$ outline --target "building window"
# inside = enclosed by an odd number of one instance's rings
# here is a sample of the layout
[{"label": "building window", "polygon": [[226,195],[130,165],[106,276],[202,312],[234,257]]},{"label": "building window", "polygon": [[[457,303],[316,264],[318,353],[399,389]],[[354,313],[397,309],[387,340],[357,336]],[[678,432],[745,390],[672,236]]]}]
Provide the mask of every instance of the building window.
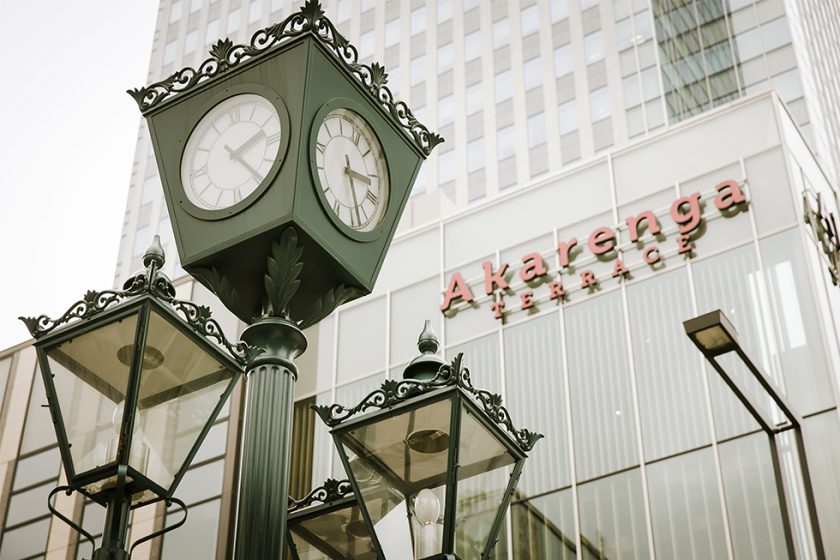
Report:
[{"label": "building window", "polygon": [[438,126],[443,127],[453,122],[454,122],[454,115],[455,111],[454,106],[454,95],[449,95],[438,100]]},{"label": "building window", "polygon": [[544,112],[540,112],[528,118],[528,142],[529,148],[533,148],[542,144],[546,143],[546,129]]},{"label": "building window", "polygon": [[240,9],[237,8],[228,14],[227,25],[227,34],[232,35],[238,32],[240,24]]},{"label": "building window", "polygon": [[260,20],[262,13],[262,4],[261,0],[251,0],[249,7],[249,15],[248,19],[250,25]]},{"label": "building window", "polygon": [[464,49],[465,63],[479,57],[481,53],[481,40],[479,31],[475,31],[464,36]]},{"label": "building window", "polygon": [[453,180],[455,176],[455,154],[453,149],[440,153],[438,157],[438,179],[440,184],[443,184]]},{"label": "building window", "polygon": [[386,23],[385,28],[385,48],[395,45],[399,42],[400,30],[400,23],[399,19],[395,19]]},{"label": "building window", "polygon": [[464,12],[467,12],[472,9],[476,7],[480,4],[480,0],[464,0],[463,3],[463,8]]},{"label": "building window", "polygon": [[484,139],[485,138],[481,137],[469,142],[467,146],[467,169],[468,173],[471,173],[485,167]]},{"label": "building window", "polygon": [[180,20],[182,11],[182,5],[180,1],[176,1],[171,4],[169,23],[171,24],[175,23]]},{"label": "building window", "polygon": [[425,78],[425,55],[421,55],[412,59],[410,65],[410,85],[414,86],[424,82]]},{"label": "building window", "polygon": [[190,14],[194,13],[198,11],[202,8],[203,2],[203,0],[191,0],[190,5]]},{"label": "building window", "polygon": [[363,60],[373,56],[375,45],[375,35],[374,31],[368,31],[360,36],[358,57]]},{"label": "building window", "polygon": [[411,12],[410,21],[410,27],[411,35],[415,35],[426,30],[426,13],[425,6],[421,6]]},{"label": "building window", "polygon": [[494,49],[497,49],[510,43],[510,23],[508,18],[504,18],[494,23],[492,27],[493,45]]},{"label": "building window", "polygon": [[521,31],[523,37],[539,31],[539,17],[537,4],[530,7],[521,12]]},{"label": "building window", "polygon": [[554,50],[554,65],[555,77],[560,77],[572,72],[574,66],[571,47],[569,43]]},{"label": "building window", "polygon": [[503,160],[514,155],[516,150],[515,127],[514,125],[510,125],[497,131],[497,143],[498,159]]},{"label": "building window", "polygon": [[366,11],[374,8],[376,4],[376,0],[362,0],[361,5],[361,11],[364,12]]},{"label": "building window", "polygon": [[175,55],[177,46],[177,41],[173,40],[166,43],[164,49],[163,54],[162,65],[167,65],[173,63],[175,59]]},{"label": "building window", "polygon": [[575,99],[559,105],[557,109],[558,117],[558,123],[560,134],[563,135],[574,131],[579,128],[579,117],[577,105],[577,101]]},{"label": "building window", "polygon": [[342,22],[346,21],[350,19],[351,9],[351,0],[338,0],[336,12],[337,12],[337,21]]},{"label": "building window", "polygon": [[541,85],[543,81],[542,76],[542,69],[541,58],[538,56],[526,62],[523,67],[523,81],[526,90],[530,90]]},{"label": "building window", "polygon": [[496,75],[494,80],[495,82],[495,97],[497,104],[508,99],[512,98],[512,75],[511,70],[507,70]]},{"label": "building window", "polygon": [[217,18],[208,22],[206,28],[205,36],[205,40],[206,44],[212,44],[218,39],[220,35],[219,28],[219,19]]},{"label": "building window", "polygon": [[453,43],[450,42],[440,47],[437,52],[437,71],[439,75],[453,68],[454,56],[454,48]]},{"label": "building window", "polygon": [[482,109],[483,103],[483,94],[482,85],[480,82],[466,88],[466,109],[468,116],[475,113]]},{"label": "building window", "polygon": [[564,20],[568,18],[568,0],[550,0],[550,11],[551,19],[552,23],[556,23],[560,21]]},{"label": "building window", "polygon": [[452,0],[438,0],[436,4],[437,6],[437,23],[441,23],[452,18]]},{"label": "building window", "polygon": [[184,44],[184,56],[192,54],[195,50],[197,46],[198,30],[192,30],[186,34]]},{"label": "building window", "polygon": [[590,92],[590,114],[592,122],[596,122],[610,115],[609,98],[609,92],[606,86]]},{"label": "building window", "polygon": [[584,49],[587,65],[598,61],[604,58],[604,47],[602,31],[599,30],[584,36]]}]

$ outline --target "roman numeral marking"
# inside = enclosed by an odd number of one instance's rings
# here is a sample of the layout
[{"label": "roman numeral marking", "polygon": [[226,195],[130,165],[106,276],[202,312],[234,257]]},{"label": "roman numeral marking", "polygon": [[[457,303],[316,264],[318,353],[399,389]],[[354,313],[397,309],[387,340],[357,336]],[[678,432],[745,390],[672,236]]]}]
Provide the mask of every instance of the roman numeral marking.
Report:
[{"label": "roman numeral marking", "polygon": [[317,151],[323,154],[325,149],[325,145],[320,143],[321,142],[316,142],[316,147]]},{"label": "roman numeral marking", "polygon": [[236,107],[231,110],[229,114],[233,124],[237,124],[241,121],[240,108]]},{"label": "roman numeral marking", "polygon": [[281,136],[281,133],[277,133],[267,137],[267,144],[271,144],[279,141]]},{"label": "roman numeral marking", "polygon": [[359,145],[361,134],[358,130],[354,128],[352,132],[352,142],[358,147]]},{"label": "roman numeral marking", "polygon": [[368,190],[365,196],[365,199],[368,200],[375,205],[379,204],[378,203],[378,198],[373,192],[369,191]]}]

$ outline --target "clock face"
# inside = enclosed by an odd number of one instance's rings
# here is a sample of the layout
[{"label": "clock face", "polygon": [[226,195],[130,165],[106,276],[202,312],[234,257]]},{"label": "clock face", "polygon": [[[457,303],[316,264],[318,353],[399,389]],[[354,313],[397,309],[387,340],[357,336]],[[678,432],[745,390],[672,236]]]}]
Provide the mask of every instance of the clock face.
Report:
[{"label": "clock face", "polygon": [[283,131],[277,109],[269,100],[259,95],[249,93],[232,96],[215,105],[199,122],[192,132],[186,144],[181,163],[181,180],[187,199],[197,207],[209,210],[225,209],[235,205],[256,191],[265,180],[279,154]]},{"label": "clock face", "polygon": [[370,125],[359,115],[351,110],[341,108],[329,112],[319,126],[315,140],[315,161],[318,185],[322,192],[328,208],[341,222],[358,232],[369,232],[380,224],[387,208],[390,188],[388,169],[382,148]]}]

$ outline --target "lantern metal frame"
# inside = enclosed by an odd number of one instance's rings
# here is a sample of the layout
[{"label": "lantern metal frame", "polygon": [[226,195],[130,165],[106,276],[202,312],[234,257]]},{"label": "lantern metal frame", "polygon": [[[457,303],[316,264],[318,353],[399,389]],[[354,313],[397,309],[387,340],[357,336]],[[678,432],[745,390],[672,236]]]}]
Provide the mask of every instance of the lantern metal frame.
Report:
[{"label": "lantern metal frame", "polygon": [[[461,414],[472,415],[514,459],[509,479],[482,552],[482,558],[487,558],[497,542],[499,532],[528,453],[543,435],[526,429],[516,429],[500,396],[473,386],[469,369],[463,366],[463,354],[458,354],[450,364],[442,364],[432,379],[385,380],[379,389],[369,394],[351,409],[338,404],[312,406],[324,423],[331,429],[330,433],[356,495],[376,551],[382,556],[382,547],[365,503],[364,495],[353,473],[349,459],[339,438],[343,434],[360,427],[369,425],[447,399],[452,401],[445,481],[444,522],[441,552],[423,560],[439,560],[459,558],[455,553],[455,531],[458,477],[461,467],[458,463],[458,451],[461,440]],[[423,487],[424,480],[408,485],[399,480],[387,466],[379,464],[376,469],[377,474],[389,480],[405,497],[414,489]]]},{"label": "lantern metal frame", "polygon": [[[306,521],[342,510],[354,507],[360,507],[357,497],[349,480],[343,480],[327,479],[323,485],[313,490],[306,496],[300,500],[290,499],[287,522],[287,539],[293,560],[299,560],[297,547],[292,537],[292,530]],[[323,548],[316,543],[318,539],[314,537],[306,540],[330,558],[349,558],[334,549],[328,548],[327,542]],[[302,529],[297,530],[303,533]]]},{"label": "lantern metal frame", "polygon": [[[143,258],[145,269],[132,276],[124,285],[122,290],[89,291],[56,320],[44,315],[20,318],[26,325],[34,339],[41,374],[68,484],[57,488],[48,497],[48,508],[56,514],[51,498],[59,491],[77,491],[93,501],[108,508],[103,547],[94,553],[94,558],[126,557],[124,538],[128,510],[160,501],[182,505],[173,495],[247,364],[263,350],[242,342],[230,343],[208,307],[177,298],[174,286],[161,269],[166,260],[157,234]],[[156,314],[172,328],[219,362],[225,375],[231,375],[228,383],[167,487],[140,472],[129,464],[143,363],[152,312]],[[128,317],[136,317],[124,399],[124,413],[118,436],[119,445],[114,460],[78,473],[72,456],[63,411],[57,394],[48,352],[66,342],[115,323]],[[114,482],[94,491],[88,490],[89,485],[113,478]],[[57,516],[88,537],[84,531],[68,518]],[[140,544],[158,532],[134,543]]]}]

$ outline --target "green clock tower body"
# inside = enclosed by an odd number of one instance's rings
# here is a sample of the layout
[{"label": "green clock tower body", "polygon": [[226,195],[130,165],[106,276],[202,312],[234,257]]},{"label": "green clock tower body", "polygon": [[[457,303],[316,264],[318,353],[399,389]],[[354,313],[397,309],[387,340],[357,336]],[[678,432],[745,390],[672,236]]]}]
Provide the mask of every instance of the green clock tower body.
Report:
[{"label": "green clock tower body", "polygon": [[422,162],[442,139],[417,121],[405,103],[395,100],[387,86],[387,76],[382,66],[359,64],[356,49],[339,34],[316,0],[309,0],[299,11],[278,24],[257,32],[247,46],[220,40],[211,50],[211,57],[196,69],[185,68],[163,81],[130,92],[147,118],[182,267],[216,294],[225,306],[249,325],[241,338],[266,350],[249,366],[246,384],[245,422],[235,552],[237,558],[278,558],[283,554],[291,444],[291,417],[294,383],[298,373],[293,360],[305,350],[306,342],[301,330],[320,321],[340,304],[371,292]]}]

